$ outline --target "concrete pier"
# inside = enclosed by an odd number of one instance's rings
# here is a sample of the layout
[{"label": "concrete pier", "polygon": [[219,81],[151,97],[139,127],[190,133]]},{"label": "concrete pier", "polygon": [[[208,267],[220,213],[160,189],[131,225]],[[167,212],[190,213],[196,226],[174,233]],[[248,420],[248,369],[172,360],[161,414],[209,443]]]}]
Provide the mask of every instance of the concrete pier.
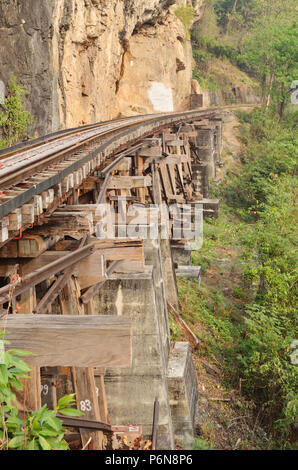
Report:
[{"label": "concrete pier", "polygon": [[114,274],[107,282],[104,289],[100,291],[96,303],[96,307],[99,311],[104,312],[108,315],[119,315],[131,318],[133,325],[132,346],[133,354],[132,369],[107,369],[105,375],[105,382],[110,420],[113,425],[142,425],[144,437],[150,438],[152,433],[153,408],[155,397],[159,397],[160,411],[158,433],[158,449],[174,449],[174,438],[169,400],[167,379],[168,349],[164,336],[164,323],[161,312],[158,308],[159,302],[153,279],[153,267],[148,267],[144,274]]},{"label": "concrete pier", "polygon": [[168,382],[170,402],[174,432],[175,437],[180,445],[185,449],[192,449],[193,445],[194,427],[195,416],[198,397],[198,386],[196,373],[193,362],[190,349],[187,342],[175,342],[171,351],[168,367]]}]

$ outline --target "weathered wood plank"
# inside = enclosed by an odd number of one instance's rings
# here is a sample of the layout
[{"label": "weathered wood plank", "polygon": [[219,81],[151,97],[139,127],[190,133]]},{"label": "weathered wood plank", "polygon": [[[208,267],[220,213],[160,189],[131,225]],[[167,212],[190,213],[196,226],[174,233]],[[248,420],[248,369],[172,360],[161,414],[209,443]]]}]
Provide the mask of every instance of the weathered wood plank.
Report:
[{"label": "weathered wood plank", "polygon": [[9,348],[17,348],[32,351],[36,356],[29,356],[26,360],[29,364],[40,366],[110,367],[127,368],[131,366],[131,323],[130,319],[113,316],[82,316],[34,315],[8,315],[6,322],[7,339],[10,343]]},{"label": "weathered wood plank", "polygon": [[17,240],[13,240],[9,242],[0,249],[0,258],[36,258],[58,241],[59,241],[59,237],[49,237],[45,238],[45,239],[38,235],[33,235],[25,233],[21,239]]},{"label": "weathered wood plank", "polygon": [[88,257],[81,261],[75,266],[73,271],[73,275],[78,278],[81,290],[87,288],[99,282],[102,282],[105,278],[105,266],[104,255],[99,252],[92,253],[94,254]]},{"label": "weathered wood plank", "polygon": [[[72,367],[72,374],[78,409],[84,413],[84,419],[99,421],[103,421],[100,412],[98,399],[96,393],[96,387],[94,374],[94,370],[92,368]],[[103,442],[103,433],[99,431],[95,432],[85,431],[80,428],[81,437],[83,446],[90,444],[88,447],[89,450],[102,450],[104,445]]]},{"label": "weathered wood plank", "polygon": [[[23,379],[19,379],[23,385],[23,391],[15,391],[17,400],[16,405],[19,410],[30,410],[34,411],[40,409],[42,404],[41,395],[41,385],[40,368],[37,366],[33,366],[31,371],[25,374],[30,378]],[[13,316],[18,316],[17,314]]]},{"label": "weathered wood plank", "polygon": [[152,185],[152,181],[151,176],[113,176],[109,182],[108,184],[108,188],[106,189],[127,189],[140,188],[147,187]]},{"label": "weathered wood plank", "polygon": [[[144,251],[143,246],[125,246],[121,247],[116,245],[114,247],[100,248],[86,258],[79,261],[74,267],[74,274],[81,279],[85,276],[93,277],[95,276],[101,278],[95,282],[101,282],[103,276],[104,278],[104,271],[101,257],[104,256],[106,261],[122,260],[139,261],[144,261]],[[32,272],[44,267],[48,264],[63,258],[71,252],[65,251],[47,251],[38,257],[23,265],[22,268],[23,275],[27,275]],[[95,248],[102,246],[102,242],[99,240],[94,242]],[[3,272],[10,272],[7,267],[3,268]],[[82,282],[83,284],[88,281],[87,280]],[[82,286],[80,279],[81,288],[84,289]]]}]

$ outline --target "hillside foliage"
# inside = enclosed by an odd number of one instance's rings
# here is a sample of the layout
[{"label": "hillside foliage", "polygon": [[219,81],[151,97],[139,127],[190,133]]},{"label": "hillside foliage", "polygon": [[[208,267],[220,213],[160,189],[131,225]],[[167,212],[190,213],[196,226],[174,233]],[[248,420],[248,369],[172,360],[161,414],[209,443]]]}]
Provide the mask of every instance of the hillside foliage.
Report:
[{"label": "hillside foliage", "polygon": [[10,146],[27,138],[34,122],[32,115],[26,110],[25,97],[28,93],[24,87],[18,83],[16,76],[11,76],[8,92],[4,102],[0,107],[0,148]]},{"label": "hillside foliage", "polygon": [[293,0],[282,1],[278,0],[211,0],[207,5],[203,18],[192,29],[192,38],[196,63],[195,76],[199,81],[207,75],[212,77],[212,59],[215,57],[227,60],[238,67],[252,78],[257,80],[262,88],[263,102],[267,107],[272,103],[276,107],[281,119],[283,116],[286,104],[289,100],[288,88],[298,75],[298,46],[297,3]]}]

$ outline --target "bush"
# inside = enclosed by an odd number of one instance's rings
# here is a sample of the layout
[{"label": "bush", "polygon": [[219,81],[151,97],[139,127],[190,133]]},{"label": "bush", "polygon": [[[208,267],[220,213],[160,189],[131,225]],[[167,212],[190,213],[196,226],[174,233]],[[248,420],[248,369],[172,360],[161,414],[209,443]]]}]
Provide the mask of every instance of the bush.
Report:
[{"label": "bush", "polygon": [[[22,420],[19,416],[18,409],[13,405],[16,401],[16,396],[14,390],[22,390],[23,386],[20,379],[25,379],[29,376],[25,375],[32,369],[20,358],[32,354],[29,352],[15,349],[6,351],[2,355],[3,363],[0,364],[0,450],[5,450],[9,449],[18,450],[68,450],[68,444],[64,439],[65,431],[62,426],[62,421],[57,417],[57,413],[64,414],[68,416],[82,416],[83,413],[76,409],[71,408],[75,403],[73,394],[61,398],[54,410],[49,410],[45,404],[40,410],[31,413],[27,412]],[[2,342],[7,343],[7,341],[2,340]]]},{"label": "bush", "polygon": [[257,110],[250,115],[241,113],[243,150],[242,159],[243,165],[241,174],[230,176],[227,187],[223,189],[223,194],[242,219],[255,223],[247,225],[247,231],[242,235],[243,255],[245,266],[243,274],[244,285],[253,295],[253,302],[246,304],[245,339],[239,345],[238,356],[238,371],[245,379],[243,388],[249,397],[265,410],[268,427],[283,436],[285,447],[293,432],[297,413],[297,366],[291,363],[291,347],[296,337],[297,315],[296,306],[297,300],[297,254],[296,250],[297,228],[296,190],[297,184],[296,170],[297,154],[297,133],[293,132],[294,122],[290,115],[282,122],[270,112]]},{"label": "bush", "polygon": [[24,96],[28,93],[22,85],[18,84],[16,77],[12,75],[10,82],[8,95],[5,100],[4,104],[0,106],[0,136],[2,135],[2,139],[0,138],[0,148],[3,147],[10,146],[26,138],[32,127],[34,120],[30,113],[25,108]]},{"label": "bush", "polygon": [[244,165],[241,174],[230,174],[227,183],[222,192],[222,194],[231,206],[237,209],[239,214],[249,219],[258,217],[264,210],[265,205],[277,184],[278,180],[282,175],[293,174],[296,168],[297,162],[297,146],[298,142],[297,135],[290,128],[273,117],[271,113],[257,109],[251,115],[243,113],[239,114],[242,124],[241,138],[243,145],[241,158]]},{"label": "bush", "polygon": [[183,24],[185,30],[186,36],[186,40],[190,40],[190,28],[193,22],[195,14],[195,10],[189,5],[187,5],[181,4],[175,11],[176,16],[180,19]]}]

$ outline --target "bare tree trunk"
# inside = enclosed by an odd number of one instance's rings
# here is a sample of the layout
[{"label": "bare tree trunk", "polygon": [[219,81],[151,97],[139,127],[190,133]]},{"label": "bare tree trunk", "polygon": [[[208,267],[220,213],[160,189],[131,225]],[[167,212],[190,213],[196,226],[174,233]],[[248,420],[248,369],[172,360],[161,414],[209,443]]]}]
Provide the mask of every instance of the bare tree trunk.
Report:
[{"label": "bare tree trunk", "polygon": [[270,104],[271,100],[271,93],[273,85],[274,75],[275,74],[272,74],[269,81],[269,91],[267,97],[266,104],[266,108],[268,108]]}]

